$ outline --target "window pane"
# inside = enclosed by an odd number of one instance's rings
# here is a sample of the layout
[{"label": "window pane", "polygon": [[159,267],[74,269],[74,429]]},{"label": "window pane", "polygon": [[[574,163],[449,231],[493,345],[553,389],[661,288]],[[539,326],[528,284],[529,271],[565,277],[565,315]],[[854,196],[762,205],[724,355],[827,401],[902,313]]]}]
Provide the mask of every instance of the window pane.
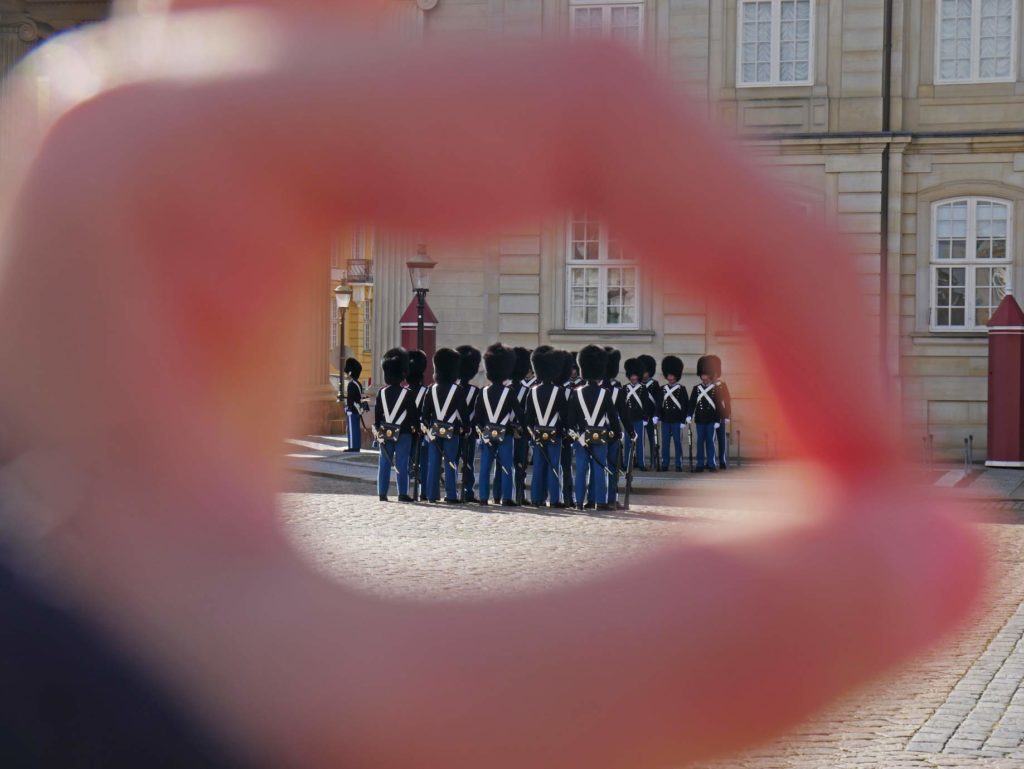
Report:
[{"label": "window pane", "polygon": [[938,308],[936,322],[938,326],[949,326],[950,322],[949,317],[949,310],[944,308]]},{"label": "window pane", "polygon": [[966,314],[964,309],[952,309],[950,312],[950,326],[964,326]]},{"label": "window pane", "polygon": [[741,44],[741,83],[769,82],[771,78],[771,2],[767,0],[758,0],[754,2],[744,2],[742,7]]},{"label": "window pane", "polygon": [[782,82],[798,82],[808,79],[809,70],[810,10],[810,0],[782,0],[780,7],[780,58],[779,77]]},{"label": "window pane", "polygon": [[574,215],[571,229],[572,235],[572,245],[570,251],[570,258],[574,260],[580,260],[587,261],[599,259],[599,238],[600,226],[598,222],[589,218],[586,213]]},{"label": "window pane", "polygon": [[981,0],[981,9],[979,52],[979,75],[983,78],[1001,77],[1008,74],[1012,41],[1012,6],[999,0]]},{"label": "window pane", "polygon": [[940,56],[939,69],[940,79],[949,80],[970,79],[972,8],[972,0],[943,0],[941,4],[938,47]]}]

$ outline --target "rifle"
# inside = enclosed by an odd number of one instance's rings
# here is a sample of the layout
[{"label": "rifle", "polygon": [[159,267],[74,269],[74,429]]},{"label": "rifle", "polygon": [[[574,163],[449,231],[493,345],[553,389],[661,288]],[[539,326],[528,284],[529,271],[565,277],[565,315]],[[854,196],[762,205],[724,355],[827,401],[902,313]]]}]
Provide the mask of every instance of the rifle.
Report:
[{"label": "rifle", "polygon": [[465,503],[466,499],[466,482],[467,476],[471,475],[473,471],[471,465],[471,457],[474,452],[474,446],[475,440],[471,432],[468,434],[460,437],[459,450],[461,471],[459,480],[460,486],[458,498]]},{"label": "rifle", "polygon": [[414,500],[419,500],[419,494],[420,456],[423,438],[419,430],[414,428],[412,437],[414,441],[412,460],[411,464],[412,482],[412,496]]},{"label": "rifle", "polygon": [[[513,477],[514,489],[516,496],[516,501],[521,507],[525,502],[526,468],[526,459],[528,455],[529,446],[526,440],[525,436],[520,435],[517,437],[513,438],[513,454],[515,473]],[[516,442],[520,444],[522,451],[517,450]]]},{"label": "rifle", "polygon": [[688,452],[689,470],[692,474],[694,470],[694,459],[693,436],[694,423],[692,421],[687,424],[688,430]]},{"label": "rifle", "polygon": [[652,424],[653,428],[654,440],[655,456],[652,458],[656,465],[656,471],[659,472],[662,470],[662,458],[660,434],[660,424],[661,420],[659,419],[659,424]]},{"label": "rifle", "polygon": [[627,459],[626,482],[626,486],[623,506],[625,510],[630,510],[630,501],[633,476],[633,467],[636,450],[636,437],[635,434],[631,443],[630,450]]}]

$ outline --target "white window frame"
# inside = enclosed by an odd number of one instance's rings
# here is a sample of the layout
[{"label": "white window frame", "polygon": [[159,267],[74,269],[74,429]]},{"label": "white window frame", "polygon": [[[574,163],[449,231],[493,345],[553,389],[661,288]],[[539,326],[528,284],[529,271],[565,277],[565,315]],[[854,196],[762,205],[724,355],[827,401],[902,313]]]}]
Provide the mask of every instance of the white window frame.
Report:
[{"label": "white window frame", "polygon": [[815,76],[816,0],[810,0],[809,9],[809,22],[808,79],[800,81],[783,81],[779,78],[781,67],[781,0],[769,0],[772,4],[771,25],[771,52],[770,63],[772,71],[771,79],[766,82],[747,82],[743,80],[743,6],[758,0],[738,0],[736,4],[736,73],[735,82],[737,88],[794,87],[814,85]]},{"label": "white window frame", "polygon": [[373,299],[367,298],[363,304],[363,317],[362,342],[363,352],[368,353],[372,351],[372,327],[373,311],[372,307]]},{"label": "white window frame", "polygon": [[[570,214],[568,218],[565,245],[565,273],[564,277],[565,329],[570,330],[586,330],[616,332],[638,330],[640,326],[640,313],[642,305],[642,279],[639,262],[634,258],[612,259],[608,258],[609,226],[603,222],[599,222],[599,258],[595,260],[572,260],[573,248],[573,223],[578,220],[575,214]],[[635,270],[635,303],[634,322],[611,324],[607,322],[608,271],[617,268],[627,268]],[[598,270],[598,323],[574,323],[572,319],[572,268],[593,268]]]},{"label": "white window frame", "polygon": [[635,7],[639,9],[638,46],[641,50],[644,46],[645,30],[645,2],[634,0],[630,2],[594,2],[594,0],[570,0],[570,34],[574,36],[576,28],[576,20],[575,9],[582,8],[597,8],[602,10],[602,37],[610,38],[612,7]]},{"label": "white window frame", "polygon": [[1003,82],[1015,82],[1017,78],[1018,17],[1020,0],[1011,0],[1011,42],[1009,72],[1008,76],[983,78],[979,75],[981,58],[980,53],[981,27],[981,0],[972,0],[971,22],[972,26],[971,35],[970,63],[971,75],[967,78],[943,78],[941,74],[941,44],[942,0],[934,0],[935,27],[934,32],[934,83],[939,84],[969,84]]},{"label": "white window frame", "polygon": [[[1015,260],[1014,255],[1014,204],[1011,200],[985,196],[960,196],[932,202],[929,253],[929,274],[928,285],[929,331],[937,333],[951,332],[958,333],[985,330],[986,325],[975,325],[975,310],[976,268],[993,267],[1007,267],[1006,294],[1013,294]],[[977,203],[984,202],[1007,206],[1007,228],[1006,257],[1001,259],[980,259],[975,256],[958,259],[939,259],[937,253],[938,227],[938,212],[940,207],[961,202],[968,203],[967,228],[965,254],[976,254]],[[937,269],[961,267],[965,269],[965,325],[937,325]]]}]

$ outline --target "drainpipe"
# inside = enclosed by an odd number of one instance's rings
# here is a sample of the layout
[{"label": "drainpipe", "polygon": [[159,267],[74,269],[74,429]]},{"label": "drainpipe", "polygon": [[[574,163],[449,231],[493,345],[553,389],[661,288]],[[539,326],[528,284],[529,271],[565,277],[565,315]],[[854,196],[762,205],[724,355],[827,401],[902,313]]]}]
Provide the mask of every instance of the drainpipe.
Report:
[{"label": "drainpipe", "polygon": [[[881,159],[880,244],[880,301],[879,312],[880,334],[880,352],[885,391],[888,391],[890,381],[889,360],[889,308],[888,304],[889,282],[888,272],[889,268],[889,225],[890,147],[888,143],[883,147]],[[884,0],[882,84],[882,123],[881,130],[883,134],[891,134],[891,72],[893,9],[893,0]]]}]

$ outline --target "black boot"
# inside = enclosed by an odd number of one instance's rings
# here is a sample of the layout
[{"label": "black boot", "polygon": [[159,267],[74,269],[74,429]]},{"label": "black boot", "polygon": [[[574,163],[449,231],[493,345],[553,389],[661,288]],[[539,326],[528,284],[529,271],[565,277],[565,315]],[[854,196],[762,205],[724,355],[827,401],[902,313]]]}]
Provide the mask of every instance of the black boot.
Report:
[{"label": "black boot", "polygon": [[412,497],[408,495],[404,495],[400,494],[398,497],[398,502],[412,502],[416,501]]},{"label": "black boot", "polygon": [[382,495],[379,497],[379,501],[384,502],[389,502],[389,500],[387,496],[386,495]]}]

